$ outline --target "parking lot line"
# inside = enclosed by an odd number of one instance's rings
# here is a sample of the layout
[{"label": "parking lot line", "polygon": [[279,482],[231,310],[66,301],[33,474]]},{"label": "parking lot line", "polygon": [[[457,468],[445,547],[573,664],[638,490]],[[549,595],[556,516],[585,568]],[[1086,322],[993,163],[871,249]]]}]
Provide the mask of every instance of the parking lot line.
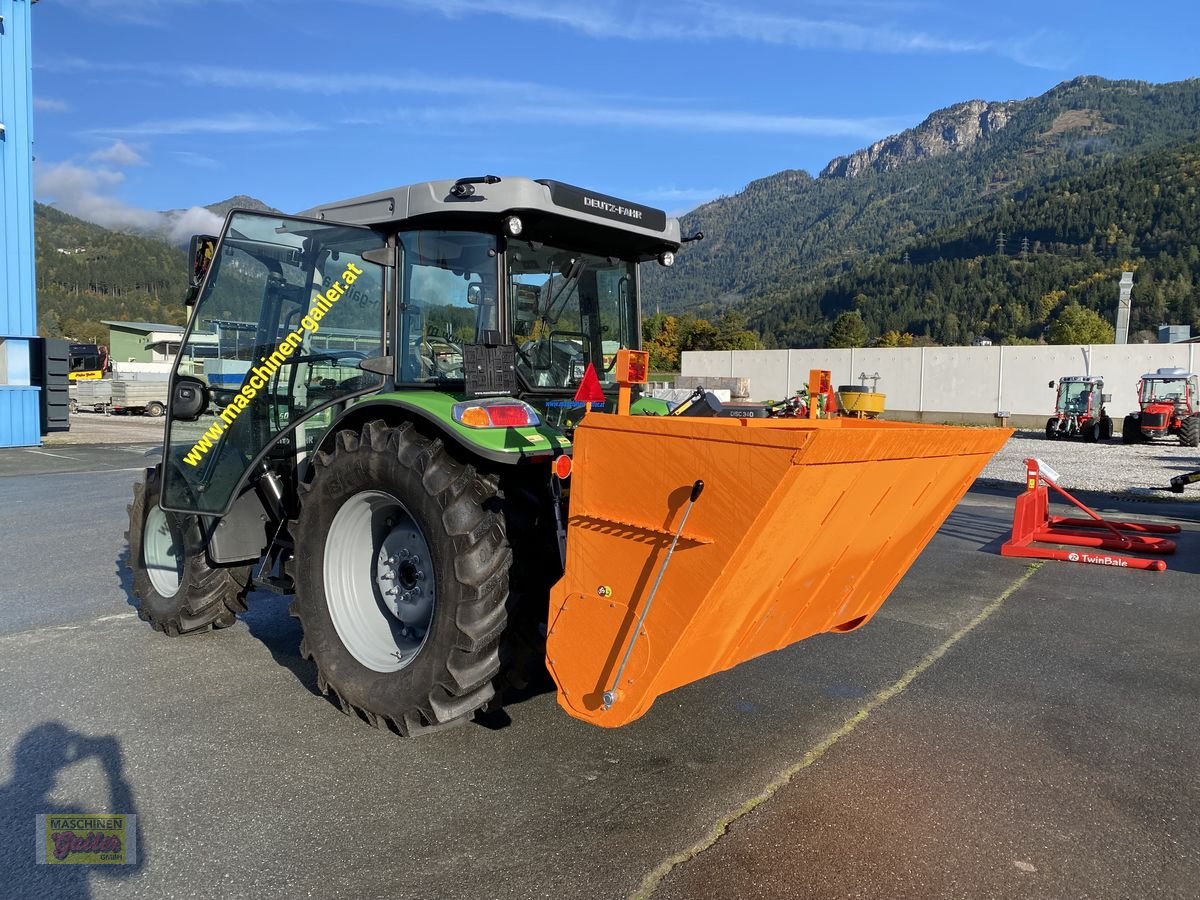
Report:
[{"label": "parking lot line", "polygon": [[730,826],[770,799],[799,773],[812,765],[843,738],[849,735],[874,712],[899,695],[916,679],[972,631],[990,617],[1041,568],[1042,562],[1029,565],[1021,575],[969,622],[927,654],[896,681],[879,691],[865,704],[807,751],[799,761],[786,768],[760,792],[715,823],[708,833],[691,846],[670,857],[645,877],[641,885],[631,896],[630,900],[647,900],[674,868],[694,858],[714,845],[728,830]]},{"label": "parking lot line", "polygon": [[24,452],[45,456],[68,460],[77,461],[78,457],[69,456],[46,452],[44,451],[29,449],[25,449]]}]

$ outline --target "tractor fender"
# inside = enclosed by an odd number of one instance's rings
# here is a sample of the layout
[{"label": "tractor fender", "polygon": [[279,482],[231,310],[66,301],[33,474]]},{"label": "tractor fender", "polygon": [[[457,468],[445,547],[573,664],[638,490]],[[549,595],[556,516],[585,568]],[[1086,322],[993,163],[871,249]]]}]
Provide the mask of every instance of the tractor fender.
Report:
[{"label": "tractor fender", "polygon": [[[491,433],[465,428],[452,422],[449,409],[463,398],[438,392],[422,391],[416,398],[408,394],[377,395],[351,406],[332,422],[316,446],[317,451],[330,452],[338,432],[348,429],[359,430],[369,421],[382,420],[393,427],[410,420],[425,432],[440,437],[469,454],[501,465],[518,465],[540,462],[544,463],[563,453],[570,453],[571,445],[560,433],[544,425],[538,428],[498,429]],[[504,441],[496,440],[499,431],[509,432]]]},{"label": "tractor fender", "polygon": [[245,487],[235,500],[226,514],[218,518],[201,519],[201,526],[207,538],[207,551],[210,561],[215,565],[223,566],[252,563],[258,560],[268,543],[267,526],[270,516],[254,487]]}]

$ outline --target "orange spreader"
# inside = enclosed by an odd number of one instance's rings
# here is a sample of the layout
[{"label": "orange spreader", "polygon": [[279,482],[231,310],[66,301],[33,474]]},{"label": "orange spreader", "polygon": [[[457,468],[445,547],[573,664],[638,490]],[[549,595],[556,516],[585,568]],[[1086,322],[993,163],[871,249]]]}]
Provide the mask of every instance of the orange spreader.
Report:
[{"label": "orange spreader", "polygon": [[[565,574],[551,592],[546,662],[558,686],[559,704],[575,717],[609,728],[640,718],[660,694],[821,632],[857,629],[873,615],[1011,431],[997,428],[961,428],[854,419],[743,419],[590,415],[576,429]],[[697,479],[704,482],[631,652],[629,644]],[[612,683],[626,653],[630,656],[618,685]]]}]

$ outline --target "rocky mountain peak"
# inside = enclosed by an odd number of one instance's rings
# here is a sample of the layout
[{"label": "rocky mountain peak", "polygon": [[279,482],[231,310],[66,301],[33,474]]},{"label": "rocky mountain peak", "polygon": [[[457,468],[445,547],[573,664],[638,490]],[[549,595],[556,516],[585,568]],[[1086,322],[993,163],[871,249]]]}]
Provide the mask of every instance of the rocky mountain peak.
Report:
[{"label": "rocky mountain peak", "polygon": [[994,102],[971,100],[934,112],[916,127],[886,138],[852,154],[833,159],[819,175],[823,178],[853,178],[869,170],[886,172],[916,161],[964,151],[1006,126],[1022,101]]}]

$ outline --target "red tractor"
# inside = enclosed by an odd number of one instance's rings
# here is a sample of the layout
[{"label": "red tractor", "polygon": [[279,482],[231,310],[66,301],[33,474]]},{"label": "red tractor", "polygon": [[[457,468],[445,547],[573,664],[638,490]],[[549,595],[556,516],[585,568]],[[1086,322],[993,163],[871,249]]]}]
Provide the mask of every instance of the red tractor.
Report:
[{"label": "red tractor", "polygon": [[1192,447],[1200,446],[1200,397],[1197,375],[1180,368],[1159,368],[1156,372],[1143,375],[1138,384],[1139,412],[1125,416],[1121,438],[1124,443],[1131,443],[1169,436],[1177,436],[1182,445]]},{"label": "red tractor", "polygon": [[[1058,379],[1055,413],[1046,423],[1046,435],[1048,439],[1083,437],[1086,441],[1093,442],[1110,439],[1113,433],[1113,424],[1104,405],[1112,397],[1103,393],[1103,378],[1099,376],[1066,376]],[[1055,389],[1056,383],[1051,381],[1048,386]]]}]

